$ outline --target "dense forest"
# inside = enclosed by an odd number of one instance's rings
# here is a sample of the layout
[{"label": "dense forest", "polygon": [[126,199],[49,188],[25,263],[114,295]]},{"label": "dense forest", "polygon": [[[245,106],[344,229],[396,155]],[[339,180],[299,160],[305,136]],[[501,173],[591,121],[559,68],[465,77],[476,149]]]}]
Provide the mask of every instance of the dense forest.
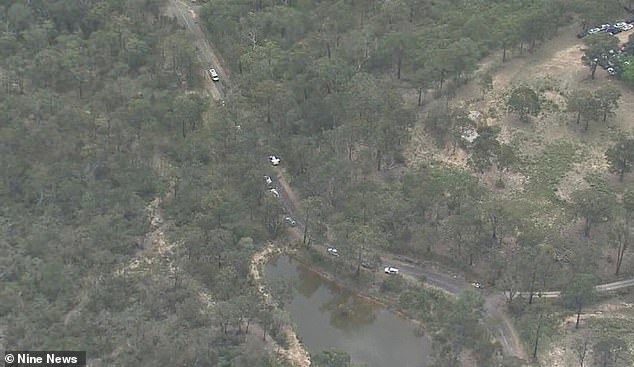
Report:
[{"label": "dense forest", "polygon": [[[160,1],[3,1],[0,5],[0,75],[3,81],[0,90],[1,231],[0,306],[2,345],[9,350],[87,350],[89,360],[104,366],[157,366],[178,365],[249,366],[274,364],[263,347],[260,336],[245,340],[250,320],[277,317],[261,303],[247,274],[249,254],[268,237],[263,220],[263,198],[254,196],[245,175],[258,163],[252,142],[255,136],[236,136],[232,122],[206,118],[216,107],[208,97],[192,92],[200,81],[202,67],[195,58],[195,48],[174,20],[161,15]],[[169,242],[183,244],[174,248],[160,249],[163,231]],[[143,261],[143,254],[157,252],[152,261]],[[165,223],[156,223],[157,212],[164,213]]]},{"label": "dense forest", "polygon": [[[268,334],[281,346],[286,342],[281,328],[288,316],[265,302],[249,275],[250,256],[271,240],[285,240],[282,205],[260,188],[267,154],[280,154],[290,181],[301,197],[302,220],[306,226],[305,245],[324,241],[336,245],[354,270],[362,260],[389,253],[442,261],[479,274],[486,283],[507,291],[511,302],[517,290],[541,290],[566,288],[563,307],[579,311],[594,299],[590,285],[616,274],[633,272],[628,239],[634,206],[634,188],[609,185],[605,177],[589,176],[590,185],[563,201],[555,192],[557,169],[572,166],[575,147],[565,141],[547,146],[537,157],[518,150],[515,143],[501,143],[499,128],[474,123],[469,111],[450,103],[463,85],[476,82],[485,94],[492,88],[490,71],[481,69],[481,61],[494,57],[499,63],[534,52],[563,26],[578,22],[580,30],[623,16],[629,1],[551,0],[514,1],[420,0],[254,0],[208,0],[201,8],[200,19],[231,72],[233,84],[222,106],[201,92],[205,69],[187,32],[162,10],[163,0],[0,1],[0,201],[0,247],[0,339],[6,350],[86,350],[93,366],[284,366],[270,351]],[[411,289],[400,296],[403,306],[434,327],[436,366],[457,366],[463,352],[473,350],[480,365],[490,365],[499,347],[483,324],[484,299],[471,292],[451,303],[436,295]],[[590,131],[613,116],[621,94],[613,88],[596,88],[567,95],[566,114]],[[421,125],[437,147],[468,152],[468,167],[457,167],[432,159],[412,163],[407,153],[415,126]],[[553,107],[543,103],[542,93],[553,88],[518,85],[508,92],[507,109],[529,123]],[[612,173],[623,179],[634,167],[634,138],[619,131],[610,134],[615,142],[606,153]],[[551,308],[516,303],[511,311],[530,316],[523,319],[530,338],[556,323]],[[483,183],[484,173],[493,173],[500,190],[514,172],[534,177],[522,195],[504,195]],[[324,353],[313,358],[317,366],[349,365],[349,357]],[[602,52],[615,41],[590,39],[586,53]],[[607,359],[616,355],[612,336],[598,341]],[[466,130],[477,130],[479,136],[473,145],[462,139]],[[598,260],[605,251],[615,254],[609,266]],[[522,365],[518,361],[504,360],[505,366]],[[430,314],[436,302],[445,308]],[[621,355],[622,366],[632,361]]]}]

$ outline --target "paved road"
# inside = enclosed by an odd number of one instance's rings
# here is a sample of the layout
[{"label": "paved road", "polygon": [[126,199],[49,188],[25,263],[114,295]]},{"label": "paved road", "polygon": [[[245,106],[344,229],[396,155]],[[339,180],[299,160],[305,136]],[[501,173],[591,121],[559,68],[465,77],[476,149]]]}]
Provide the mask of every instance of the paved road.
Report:
[{"label": "paved road", "polygon": [[[609,283],[603,284],[595,286],[595,290],[598,292],[607,292],[634,286],[634,279],[629,279],[625,280]],[[534,296],[540,298],[556,298],[561,296],[561,291],[548,291],[546,292],[533,293]],[[526,297],[530,296],[530,292],[517,292],[516,296]],[[504,293],[508,296],[508,291]]]}]

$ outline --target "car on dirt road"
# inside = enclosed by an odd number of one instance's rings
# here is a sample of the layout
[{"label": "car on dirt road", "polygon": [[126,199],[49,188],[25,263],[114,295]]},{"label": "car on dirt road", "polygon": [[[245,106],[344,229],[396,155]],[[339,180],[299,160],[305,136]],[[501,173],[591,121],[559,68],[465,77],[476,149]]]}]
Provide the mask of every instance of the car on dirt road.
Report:
[{"label": "car on dirt road", "polygon": [[190,9],[189,12],[194,22],[194,23],[198,24],[198,19],[197,15],[194,10]]},{"label": "car on dirt road", "polygon": [[398,275],[399,273],[399,269],[394,267],[385,267],[384,270],[385,274],[392,275]]},{"label": "car on dirt road", "polygon": [[339,255],[338,250],[335,248],[331,247],[330,246],[327,250],[328,253],[333,256],[338,257]]},{"label": "car on dirt road", "polygon": [[291,216],[285,216],[284,218],[284,222],[288,224],[289,226],[294,227],[298,224],[297,223]]},{"label": "car on dirt road", "polygon": [[208,68],[208,73],[212,81],[216,82],[219,81],[219,76],[217,72],[214,68],[210,68],[209,70]]},{"label": "car on dirt road", "polygon": [[267,186],[271,186],[273,183],[273,182],[270,176],[266,175],[265,174],[264,178],[267,185]]},{"label": "car on dirt road", "polygon": [[268,158],[270,162],[273,166],[278,166],[280,163],[280,158],[274,155],[270,155]]},{"label": "car on dirt road", "polygon": [[482,284],[478,282],[473,282],[472,285],[473,287],[478,289],[482,289],[484,288]]},{"label": "car on dirt road", "polygon": [[274,197],[279,198],[280,196],[279,192],[275,188],[271,188],[269,191],[272,193]]}]

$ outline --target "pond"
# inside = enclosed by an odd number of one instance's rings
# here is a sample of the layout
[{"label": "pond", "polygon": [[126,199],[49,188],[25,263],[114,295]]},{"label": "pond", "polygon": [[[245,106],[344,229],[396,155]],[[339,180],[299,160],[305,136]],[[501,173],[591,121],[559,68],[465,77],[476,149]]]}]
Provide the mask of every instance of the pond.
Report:
[{"label": "pond", "polygon": [[358,297],[352,292],[329,282],[287,256],[281,256],[267,263],[263,271],[268,280],[283,279],[291,281],[294,289],[292,301],[287,304],[285,308],[290,315],[298,335],[311,354],[333,349],[345,351],[351,356],[353,363],[365,364],[369,367],[397,366],[402,367],[425,367],[430,363],[431,341],[426,337],[420,337],[415,334],[416,325],[399,317],[380,306]]}]

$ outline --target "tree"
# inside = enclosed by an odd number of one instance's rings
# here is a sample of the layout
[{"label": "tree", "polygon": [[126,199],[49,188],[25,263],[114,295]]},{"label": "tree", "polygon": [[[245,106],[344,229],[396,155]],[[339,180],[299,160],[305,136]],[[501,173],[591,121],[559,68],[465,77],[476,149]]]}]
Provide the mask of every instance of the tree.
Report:
[{"label": "tree", "polygon": [[451,238],[453,243],[456,248],[456,257],[461,259],[464,258],[466,264],[473,267],[475,255],[481,252],[483,245],[488,242],[488,235],[485,231],[484,227],[483,214],[482,210],[479,205],[475,205],[471,203],[463,208],[459,214],[449,217],[445,227],[448,233],[448,237]]},{"label": "tree", "polygon": [[572,349],[575,356],[579,362],[580,367],[584,367],[584,364],[588,355],[588,352],[590,348],[590,336],[584,335],[575,339],[572,345]]},{"label": "tree", "polygon": [[202,124],[203,114],[207,109],[208,105],[198,94],[188,94],[183,96],[178,96],[173,103],[173,116],[176,121],[180,122],[181,128],[181,132],[184,139],[187,135],[187,125],[189,124],[191,131],[193,131]]},{"label": "tree", "polygon": [[582,119],[585,121],[585,126],[584,131],[588,130],[590,120],[596,121],[599,117],[600,107],[597,100],[589,90],[575,90],[567,97],[567,110],[577,114],[576,123],[579,124]]},{"label": "tree", "polygon": [[513,89],[507,102],[507,106],[510,110],[519,114],[520,116],[520,120],[526,122],[529,115],[533,115],[536,116],[540,110],[540,104],[538,95],[534,90],[527,86],[519,86]]},{"label": "tree", "polygon": [[319,237],[323,236],[325,230],[324,226],[325,210],[325,205],[320,197],[316,196],[310,196],[303,200],[302,204],[305,214],[304,220],[303,243],[305,246],[309,247],[314,234]]},{"label": "tree", "polygon": [[614,115],[614,110],[618,108],[618,102],[621,96],[620,92],[615,86],[609,85],[599,89],[594,92],[594,97],[597,101],[597,103],[603,113],[603,122],[606,122],[608,115]]},{"label": "tree", "polygon": [[478,137],[476,138],[472,148],[472,155],[470,158],[470,164],[481,173],[491,168],[498,158],[500,151],[500,145],[497,139],[497,136],[500,130],[499,127],[485,126],[478,129]]},{"label": "tree", "polygon": [[502,62],[506,62],[507,58],[507,53],[508,49],[516,45],[519,41],[519,25],[517,20],[513,17],[507,16],[503,16],[501,22],[497,28],[497,32],[493,33],[498,37],[496,37],[503,52],[502,55]]},{"label": "tree", "polygon": [[553,315],[548,306],[541,305],[537,305],[537,307],[533,307],[532,310],[531,315],[533,319],[530,325],[530,333],[534,332],[533,346],[532,357],[535,360],[537,357],[539,343],[544,332],[548,330],[553,328],[554,319]]},{"label": "tree", "polygon": [[622,183],[625,173],[631,173],[634,162],[634,138],[624,134],[620,133],[618,140],[612,147],[608,148],[605,154],[608,161],[610,170],[619,175],[619,179]]},{"label": "tree", "polygon": [[30,26],[33,19],[33,13],[31,8],[21,3],[13,3],[8,9],[8,11],[5,7],[6,15],[6,19],[8,20],[7,27],[7,31],[13,32],[17,35],[19,35]]},{"label": "tree", "polygon": [[400,80],[401,78],[401,72],[405,55],[406,55],[405,51],[410,48],[413,42],[410,33],[392,32],[386,34],[384,40],[383,39],[384,44],[385,52],[392,57],[394,66],[395,66],[396,78]]},{"label": "tree", "polygon": [[477,60],[480,55],[480,51],[476,43],[470,38],[462,38],[449,46],[445,65],[454,76],[454,82],[459,83],[465,75],[471,73],[476,67]]},{"label": "tree", "polygon": [[605,335],[600,337],[598,341],[592,346],[595,365],[602,367],[621,367],[630,366],[632,361],[631,357],[626,341],[614,335]]},{"label": "tree", "polygon": [[350,367],[351,361],[351,357],[346,352],[333,350],[323,351],[317,354],[311,356],[311,360],[312,364],[316,367]]},{"label": "tree", "polygon": [[609,50],[614,50],[618,48],[619,40],[618,38],[610,34],[603,32],[588,35],[584,40],[585,47],[583,60],[591,69],[591,78],[594,79],[596,70],[600,60],[608,55]]},{"label": "tree", "polygon": [[373,227],[369,225],[355,225],[348,223],[342,223],[336,228],[338,240],[342,245],[340,248],[343,256],[346,256],[345,252],[351,255],[347,256],[356,267],[355,275],[358,276],[360,273],[361,265],[366,255],[366,252],[375,246],[385,245],[386,241],[382,236],[382,234]]},{"label": "tree", "polygon": [[517,154],[516,156],[515,150],[511,145],[507,144],[501,144],[498,151],[497,162],[497,167],[500,173],[500,181],[502,178],[502,174],[507,171],[519,160]]},{"label": "tree", "polygon": [[596,297],[595,282],[595,277],[590,274],[578,274],[573,279],[564,289],[562,292],[562,299],[565,306],[574,310],[577,314],[575,328],[579,328],[580,319],[580,315],[584,307],[593,302]]},{"label": "tree", "polygon": [[475,346],[482,335],[483,330],[480,324],[484,315],[484,300],[480,294],[474,291],[469,290],[460,294],[450,313],[447,321],[448,333],[454,340],[453,346],[459,350]]},{"label": "tree", "polygon": [[[626,81],[630,86],[634,84],[634,57],[631,56],[627,57],[623,57],[620,64],[621,70],[620,76],[622,80]],[[630,47],[634,47],[634,44],[629,43]],[[632,51],[630,48],[630,51],[626,50],[631,55]]]},{"label": "tree", "polygon": [[258,320],[263,330],[263,336],[262,341],[266,341],[267,332],[269,332],[274,323],[274,307],[270,305],[262,305],[258,313]]},{"label": "tree", "polygon": [[575,205],[577,215],[583,218],[585,221],[583,233],[585,237],[590,237],[590,231],[593,225],[611,216],[611,212],[613,207],[614,199],[613,195],[592,188],[573,192],[573,202]]},{"label": "tree", "polygon": [[451,131],[450,137],[452,142],[452,153],[453,155],[456,151],[457,146],[462,144],[464,148],[465,139],[465,135],[473,132],[476,128],[476,124],[469,116],[468,111],[460,108],[450,110],[449,122],[450,121],[449,127]]},{"label": "tree", "polygon": [[480,88],[483,98],[486,93],[491,91],[493,88],[493,78],[490,72],[489,73],[488,71],[481,74],[478,79],[478,85]]},{"label": "tree", "polygon": [[622,263],[625,253],[629,246],[630,237],[631,235],[629,225],[626,220],[617,220],[611,227],[608,235],[609,241],[616,249],[615,275],[618,276],[621,268]]}]

